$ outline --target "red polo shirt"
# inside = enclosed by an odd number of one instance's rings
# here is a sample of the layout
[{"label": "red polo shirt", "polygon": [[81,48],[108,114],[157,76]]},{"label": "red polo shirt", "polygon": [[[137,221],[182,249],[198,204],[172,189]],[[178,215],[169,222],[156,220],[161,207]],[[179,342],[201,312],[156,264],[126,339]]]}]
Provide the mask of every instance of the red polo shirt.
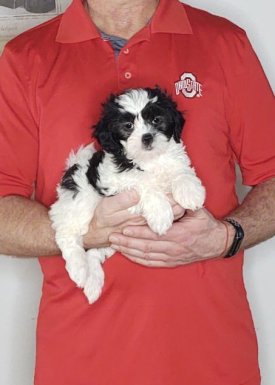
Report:
[{"label": "red polo shirt", "polygon": [[[187,118],[183,138],[196,170],[207,190],[206,207],[217,217],[224,216],[238,205],[235,189],[235,158],[239,162],[245,184],[254,185],[275,176],[274,97],[259,63],[243,31],[226,20],[182,4],[174,0],[161,0],[151,23],[129,40],[116,61],[111,45],[101,38],[79,0],[75,0],[64,14],[23,34],[9,43],[1,59],[0,76],[0,145],[0,194],[5,195],[15,194],[30,197],[35,187],[35,196],[38,201],[48,206],[56,199],[55,189],[63,170],[65,160],[71,150],[90,141],[91,127],[99,117],[101,104],[111,92],[118,92],[127,88],[159,85],[170,92]],[[226,260],[214,260],[171,269],[142,267],[117,254],[104,263],[106,278],[103,294],[95,304],[89,305],[81,290],[68,278],[61,256],[40,258],[44,279],[37,331],[37,353],[35,385],[259,385],[256,338],[242,278],[243,255]]]}]

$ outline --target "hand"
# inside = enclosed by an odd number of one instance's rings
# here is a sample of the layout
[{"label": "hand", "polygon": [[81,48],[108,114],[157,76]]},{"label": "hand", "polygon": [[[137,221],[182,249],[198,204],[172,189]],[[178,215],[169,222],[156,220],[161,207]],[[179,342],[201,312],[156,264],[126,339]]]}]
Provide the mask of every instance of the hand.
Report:
[{"label": "hand", "polygon": [[153,267],[174,267],[225,255],[233,240],[234,234],[234,229],[230,225],[216,219],[205,209],[201,209],[194,212],[188,210],[184,217],[175,222],[166,235],[160,236],[151,231],[149,227],[145,225],[141,226],[128,226],[123,229],[122,233],[113,233],[109,239],[113,248],[120,251],[124,255],[131,260],[142,265]]},{"label": "hand", "polygon": [[[88,233],[84,237],[84,247],[88,249],[93,248],[107,247],[110,246],[109,237],[112,233],[121,233],[124,228],[128,226],[139,226],[147,224],[145,220],[142,216],[131,214],[127,209],[137,204],[139,200],[139,196],[135,190],[128,190],[111,197],[104,197],[96,208],[93,218],[90,224]],[[169,200],[173,210],[175,220],[183,216],[185,211],[169,196]]]},{"label": "hand", "polygon": [[108,247],[110,244],[108,238],[112,232],[121,232],[124,227],[130,225],[144,225],[145,221],[143,217],[132,214],[127,209],[137,204],[139,200],[139,196],[135,190],[128,190],[114,196],[101,198],[102,199],[96,208],[94,215],[90,224],[88,233],[84,237],[84,247],[88,249],[93,248]]}]

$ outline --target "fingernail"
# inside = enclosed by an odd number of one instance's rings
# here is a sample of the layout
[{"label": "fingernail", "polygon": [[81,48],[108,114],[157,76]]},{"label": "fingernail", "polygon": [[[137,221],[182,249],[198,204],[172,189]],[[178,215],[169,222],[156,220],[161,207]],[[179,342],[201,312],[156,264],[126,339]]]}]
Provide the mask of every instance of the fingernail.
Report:
[{"label": "fingernail", "polygon": [[115,244],[119,244],[119,239],[115,236],[111,235],[109,238],[109,240],[110,242]]}]

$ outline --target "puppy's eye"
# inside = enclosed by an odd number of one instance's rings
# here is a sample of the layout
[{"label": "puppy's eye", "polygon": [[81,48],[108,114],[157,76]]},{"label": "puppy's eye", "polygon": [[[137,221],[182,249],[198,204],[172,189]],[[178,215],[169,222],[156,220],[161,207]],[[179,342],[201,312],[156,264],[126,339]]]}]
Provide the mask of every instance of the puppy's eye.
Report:
[{"label": "puppy's eye", "polygon": [[153,118],[152,123],[156,125],[157,124],[161,123],[162,119],[162,117],[161,116],[157,116]]},{"label": "puppy's eye", "polygon": [[132,122],[129,122],[125,123],[124,127],[129,130],[132,129],[133,129],[134,125]]}]

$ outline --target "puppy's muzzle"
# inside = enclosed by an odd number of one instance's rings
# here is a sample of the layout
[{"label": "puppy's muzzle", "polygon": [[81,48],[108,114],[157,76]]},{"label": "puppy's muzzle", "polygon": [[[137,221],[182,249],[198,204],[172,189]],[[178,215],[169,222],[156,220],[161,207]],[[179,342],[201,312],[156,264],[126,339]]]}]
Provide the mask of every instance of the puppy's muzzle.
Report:
[{"label": "puppy's muzzle", "polygon": [[141,139],[142,141],[142,145],[143,143],[144,148],[149,149],[151,149],[151,147],[153,140],[154,139],[152,134],[148,133],[147,133],[143,135]]}]

